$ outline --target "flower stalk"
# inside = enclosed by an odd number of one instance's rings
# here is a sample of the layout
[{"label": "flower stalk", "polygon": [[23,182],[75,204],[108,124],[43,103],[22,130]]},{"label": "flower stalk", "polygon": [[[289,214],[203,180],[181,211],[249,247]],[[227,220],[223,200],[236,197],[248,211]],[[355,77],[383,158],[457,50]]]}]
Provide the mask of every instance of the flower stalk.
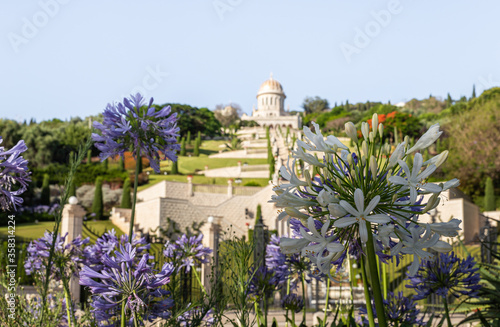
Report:
[{"label": "flower stalk", "polygon": [[135,214],[135,210],[137,199],[138,178],[139,174],[140,164],[140,160],[142,160],[141,155],[141,150],[139,147],[137,150],[137,156],[135,172],[134,181],[133,199],[132,206],[131,216],[129,230],[129,242],[133,242],[132,241],[134,226]]}]

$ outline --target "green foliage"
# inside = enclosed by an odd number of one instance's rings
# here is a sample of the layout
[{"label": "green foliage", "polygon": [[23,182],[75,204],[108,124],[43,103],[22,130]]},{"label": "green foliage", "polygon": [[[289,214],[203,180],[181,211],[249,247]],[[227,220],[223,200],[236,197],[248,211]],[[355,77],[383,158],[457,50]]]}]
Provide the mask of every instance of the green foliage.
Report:
[{"label": "green foliage", "polygon": [[275,161],[274,156],[271,156],[271,160],[269,164],[269,180],[272,180],[273,178],[273,176],[275,172]]},{"label": "green foliage", "polygon": [[171,170],[170,173],[175,175],[178,174],[179,174],[178,169],[178,161],[173,161],[175,162],[172,162]]},{"label": "green foliage", "polygon": [[189,129],[187,132],[187,144],[190,145],[191,145],[191,132]]},{"label": "green foliage", "polygon": [[248,181],[250,182],[246,182],[243,186],[253,186],[251,187],[255,186],[259,187],[261,186],[260,183],[253,181]]},{"label": "green foliage", "polygon": [[92,162],[92,151],[89,149],[87,152],[87,165],[90,165]]},{"label": "green foliage", "polygon": [[72,182],[69,188],[68,195],[69,197],[74,196],[76,197],[76,187],[74,182],[73,180],[73,184]]},{"label": "green foliage", "polygon": [[182,136],[181,143],[181,147],[180,154],[178,155],[182,156],[186,156],[186,139],[183,137]]},{"label": "green foliage", "polygon": [[[490,176],[494,182],[500,179],[500,165],[498,165],[498,153],[500,153],[500,88],[493,88],[483,92],[478,98],[463,104],[463,109],[455,115],[449,117],[450,121],[443,128],[448,136],[443,143],[443,147],[449,150],[448,159],[442,167],[447,176],[460,179],[461,189],[469,195],[479,195],[484,188],[483,182]],[[449,110],[458,105],[454,104]]]},{"label": "green foliage", "polygon": [[320,112],[327,110],[329,106],[328,100],[320,98],[319,96],[315,96],[314,98],[312,97],[306,97],[303,102],[302,107],[303,108],[306,115],[308,114]]},{"label": "green foliage", "polygon": [[105,171],[106,170],[107,172],[109,165],[108,158],[106,158],[102,163]]},{"label": "green foliage", "polygon": [[121,171],[125,171],[126,170],[125,167],[125,162],[123,158],[121,157],[120,156],[119,163],[119,168]]},{"label": "green foliage", "polygon": [[193,152],[193,156],[198,157],[199,155],[199,139],[197,139],[196,138]]},{"label": "green foliage", "polygon": [[50,205],[50,178],[48,174],[44,174],[43,177],[43,183],[41,193],[41,204],[44,205]]},{"label": "green foliage", "polygon": [[95,183],[94,200],[92,206],[91,213],[95,214],[94,218],[100,220],[103,218],[103,198],[102,183],[103,181],[101,177],[97,177]]},{"label": "green foliage", "polygon": [[[220,135],[221,124],[215,117],[214,113],[210,110],[206,108],[200,108],[194,107],[184,104],[165,104],[157,107],[162,108],[165,106],[170,105],[172,113],[177,113],[178,120],[177,125],[180,129],[180,135],[187,135],[189,130],[191,136],[195,134],[195,133],[200,132],[205,135],[211,136]],[[187,137],[187,144],[191,146],[191,137]]]},{"label": "green foliage", "polygon": [[121,200],[121,203],[120,207],[123,208],[132,208],[131,191],[131,183],[129,178],[126,178],[124,182]]},{"label": "green foliage", "polygon": [[489,176],[486,180],[485,192],[484,205],[484,211],[495,211],[496,209],[496,204],[495,200],[494,187],[492,179]]}]

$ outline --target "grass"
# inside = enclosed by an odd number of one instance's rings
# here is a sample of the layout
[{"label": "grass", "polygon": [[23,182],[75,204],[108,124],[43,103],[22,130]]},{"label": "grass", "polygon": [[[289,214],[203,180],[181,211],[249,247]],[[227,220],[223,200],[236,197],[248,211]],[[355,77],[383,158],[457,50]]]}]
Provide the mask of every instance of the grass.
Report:
[{"label": "grass", "polygon": [[[54,226],[54,222],[42,222],[38,223],[31,223],[21,224],[16,226],[15,235],[22,238],[29,240],[35,239],[39,238],[43,236],[46,230],[52,231]],[[110,230],[114,228],[118,235],[122,235],[124,233],[109,220],[104,220],[102,221],[91,221],[87,222],[87,226],[99,235],[103,234],[106,230]],[[7,237],[8,233],[8,227],[0,227],[0,239]],[[91,238],[91,242],[95,241],[95,236],[90,233],[84,228],[82,233],[84,238],[89,237]]]},{"label": "grass", "polygon": [[[153,175],[155,174],[149,176],[149,183],[138,187],[138,191],[141,191],[155,184],[165,180],[169,181],[182,182],[187,182],[187,175]],[[223,185],[227,185],[228,178],[218,177],[216,178],[206,177],[202,175],[193,175],[193,184],[208,184]],[[249,182],[253,182],[257,183],[263,187],[268,185],[269,181],[267,178],[241,178],[242,181],[239,185],[243,186]],[[232,184],[237,185],[239,184]]]}]

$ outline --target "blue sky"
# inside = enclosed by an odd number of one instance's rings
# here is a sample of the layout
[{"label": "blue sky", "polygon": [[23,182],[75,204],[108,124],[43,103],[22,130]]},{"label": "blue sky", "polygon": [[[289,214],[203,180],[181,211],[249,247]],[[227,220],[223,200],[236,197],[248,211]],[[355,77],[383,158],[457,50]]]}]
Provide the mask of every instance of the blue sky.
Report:
[{"label": "blue sky", "polygon": [[321,96],[332,103],[348,100],[352,103],[365,100],[397,102],[434,95],[445,97],[448,92],[455,98],[465,95],[470,96],[473,83],[479,91],[500,84],[500,42],[498,37],[500,1],[427,1],[393,0],[389,1],[207,0],[174,1],[170,0],[110,0],[106,1],[43,0],[39,1],[1,1],[0,10],[0,117],[19,120],[81,117],[98,114],[108,102],[115,101],[139,89],[158,103],[175,102],[213,109],[219,103],[237,102],[247,112],[251,112],[259,86],[273,72],[275,79],[281,82],[287,95],[286,104],[291,110],[299,109],[305,96]]}]

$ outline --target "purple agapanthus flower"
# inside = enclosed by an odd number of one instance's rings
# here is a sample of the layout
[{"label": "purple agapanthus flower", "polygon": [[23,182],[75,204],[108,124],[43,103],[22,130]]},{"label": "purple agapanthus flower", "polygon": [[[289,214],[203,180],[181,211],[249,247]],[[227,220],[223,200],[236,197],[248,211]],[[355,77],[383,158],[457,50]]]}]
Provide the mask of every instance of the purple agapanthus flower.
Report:
[{"label": "purple agapanthus flower", "polygon": [[123,103],[112,104],[108,104],[103,114],[104,118],[103,123],[94,122],[94,127],[100,131],[101,135],[93,133],[91,138],[96,142],[95,145],[101,152],[100,156],[101,160],[119,155],[123,158],[124,152],[129,150],[133,152],[134,158],[139,153],[146,156],[155,172],[160,173],[160,168],[159,164],[160,158],[160,152],[164,155],[164,160],[169,159],[172,161],[177,161],[176,151],[180,151],[180,146],[177,142],[178,133],[180,129],[177,126],[177,113],[171,114],[171,108],[168,106],[158,110],[153,105],[153,97],[146,106],[142,94],[130,95],[130,99],[124,98]]},{"label": "purple agapanthus flower", "polygon": [[454,252],[449,253],[442,253],[436,260],[424,262],[420,267],[416,275],[410,278],[410,284],[405,286],[416,290],[417,294],[414,299],[418,300],[426,298],[432,294],[437,294],[438,296],[445,297],[452,295],[457,298],[463,295],[470,297],[478,297],[478,291],[481,287],[480,283],[480,275],[474,259],[470,255],[464,260],[457,257]]},{"label": "purple agapanthus flower", "polygon": [[[0,146],[0,207],[2,211],[17,210],[17,207],[23,203],[23,199],[19,196],[26,191],[28,184],[31,180],[29,175],[31,174],[28,170],[28,161],[20,155],[28,149],[23,140],[20,140],[14,147],[7,151],[3,146]],[[3,139],[0,135],[0,145],[3,141]]]},{"label": "purple agapanthus flower", "polygon": [[[117,236],[114,229],[108,231],[95,240],[95,244],[84,247],[83,254],[85,258],[84,264],[98,271],[103,267],[102,258],[104,254],[110,255],[114,251],[118,249],[120,245],[128,244],[128,239],[127,235]],[[145,251],[149,250],[151,245],[147,242],[145,238],[137,238],[133,235],[131,244],[136,248],[137,255],[136,260],[140,260],[139,256]]]},{"label": "purple agapanthus flower", "polygon": [[[68,279],[73,275],[77,275],[79,271],[83,255],[83,245],[89,243],[89,238],[83,239],[79,237],[65,244],[66,235],[62,236],[58,233],[54,247],[54,253],[52,258],[51,275],[51,279],[60,280],[63,278]],[[43,237],[30,243],[27,248],[28,255],[24,264],[25,270],[28,275],[36,273],[41,274],[45,273],[45,269],[47,265],[50,250],[53,239],[53,233],[46,231]]]},{"label": "purple agapanthus flower", "polygon": [[193,266],[209,262],[209,256],[213,251],[209,248],[202,245],[203,233],[196,236],[187,237],[184,233],[181,237],[174,242],[167,242],[165,245],[164,255],[168,258],[174,259],[175,263],[175,268],[179,270],[184,266],[187,273]]},{"label": "purple agapanthus flower", "polygon": [[277,282],[272,271],[268,270],[266,266],[264,265],[255,270],[253,266],[249,272],[250,279],[248,287],[249,294],[251,294],[258,298],[262,298],[271,292],[276,290]]},{"label": "purple agapanthus flower", "polygon": [[298,294],[289,294],[285,296],[284,296],[281,302],[281,307],[286,310],[290,310],[296,313],[300,312],[303,308],[304,306],[304,302],[302,297],[297,295]]},{"label": "purple agapanthus flower", "polygon": [[192,326],[196,324],[196,326],[205,327],[210,327],[215,325],[215,320],[213,316],[213,312],[212,309],[206,310],[196,307],[189,310],[178,316],[177,321],[181,327],[187,327]]},{"label": "purple agapanthus flower", "polygon": [[139,261],[136,260],[137,254],[137,248],[128,243],[124,245],[120,244],[119,249],[110,255],[105,253],[101,256],[102,268],[98,271],[85,265],[80,273],[80,284],[89,287],[92,294],[92,311],[95,317],[102,325],[120,317],[121,302],[125,300],[127,316],[130,312],[131,319],[136,318],[142,323],[147,320],[151,322],[158,318],[166,319],[170,317],[170,309],[173,305],[173,301],[168,297],[169,292],[161,288],[170,281],[170,276],[174,270],[173,264],[169,263],[164,264],[160,271],[156,272],[148,262],[151,258],[148,253],[143,254]]},{"label": "purple agapanthus flower", "polygon": [[[396,294],[389,292],[387,298],[383,300],[388,326],[424,326],[425,324],[422,318],[419,318],[420,311],[417,307],[416,302],[411,298],[403,296],[403,291]],[[360,317],[361,326],[369,326],[369,322],[367,318],[367,311],[366,307],[361,307],[359,312],[361,316]],[[377,318],[377,314],[374,303],[372,300],[372,306],[374,317]],[[374,326],[378,326],[377,322]]]}]

